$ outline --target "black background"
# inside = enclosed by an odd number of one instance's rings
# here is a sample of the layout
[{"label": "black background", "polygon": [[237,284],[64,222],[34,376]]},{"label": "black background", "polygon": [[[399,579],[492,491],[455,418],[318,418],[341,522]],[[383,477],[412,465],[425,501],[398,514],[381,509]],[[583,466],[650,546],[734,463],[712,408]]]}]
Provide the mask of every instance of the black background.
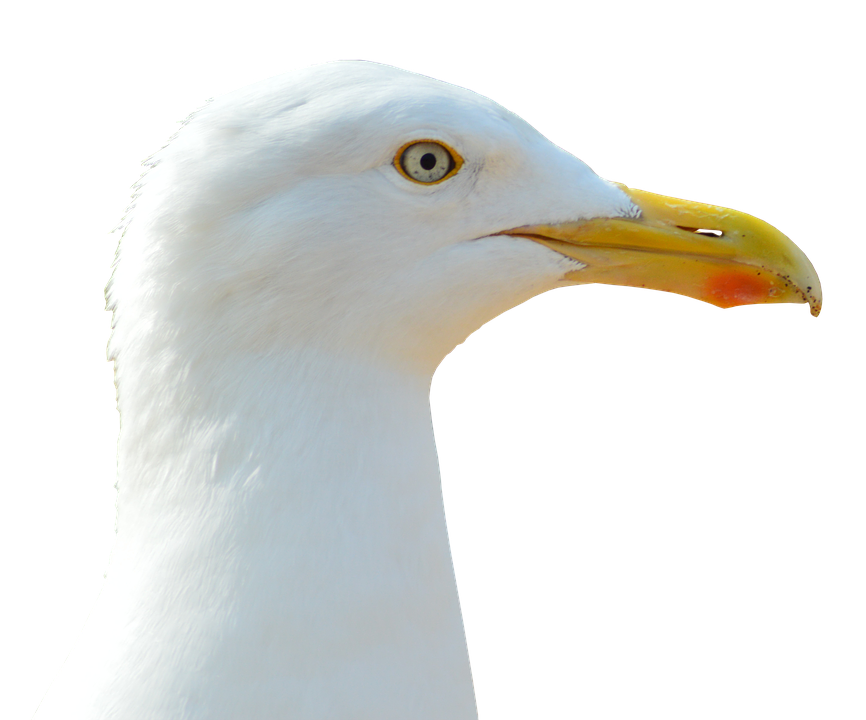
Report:
[{"label": "black background", "polygon": [[[580,288],[538,298],[484,328],[451,355],[436,373],[432,396],[451,526],[480,696],[488,713],[503,715],[517,702],[601,704],[612,713],[626,707],[684,711],[697,707],[769,709],[785,702],[818,702],[814,685],[828,647],[825,588],[833,584],[826,558],[833,495],[822,481],[820,459],[828,448],[825,348],[834,310],[814,321],[803,307],[752,308],[723,312],[680,298],[623,289]],[[767,28],[739,29],[734,42],[723,25],[694,42],[655,43],[606,28],[562,26],[553,40],[517,30],[492,36],[463,32],[443,51],[413,54],[321,45],[307,54],[274,50],[246,52],[203,40],[192,50],[158,44],[116,61],[112,52],[71,51],[28,102],[46,112],[44,146],[34,156],[39,203],[31,213],[41,241],[27,261],[41,279],[28,286],[23,423],[12,435],[33,460],[21,480],[23,526],[16,622],[24,639],[14,647],[22,672],[21,716],[34,706],[74,638],[96,593],[112,536],[114,413],[110,368],[102,362],[108,320],[100,303],[115,240],[106,234],[120,214],[142,159],[174,131],[174,122],[210,95],[276,70],[354,51],[452,80],[496,98],[605,175],[641,187],[739,207],[765,217],[800,242],[828,283],[825,236],[805,197],[803,164],[809,153],[807,107],[822,91],[808,80],[809,57],[752,53]],[[474,41],[475,54],[458,49]]]}]

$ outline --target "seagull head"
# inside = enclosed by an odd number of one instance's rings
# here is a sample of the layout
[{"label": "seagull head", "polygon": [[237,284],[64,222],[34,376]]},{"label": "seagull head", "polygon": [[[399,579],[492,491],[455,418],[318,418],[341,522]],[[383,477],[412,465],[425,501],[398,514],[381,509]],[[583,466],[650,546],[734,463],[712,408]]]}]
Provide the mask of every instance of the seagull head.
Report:
[{"label": "seagull head", "polygon": [[[107,297],[116,314],[115,349],[135,342],[140,328],[164,324],[162,336],[182,337],[220,352],[244,351],[275,352],[300,346],[416,368],[430,373],[450,350],[488,320],[539,293],[568,284],[609,283],[676,292],[724,307],[761,302],[808,302],[816,315],[822,302],[819,281],[808,259],[787,237],[762,221],[731,210],[654,195],[606,181],[511,112],[474,92],[395,68],[364,62],[338,62],[278,77],[214,100],[192,116],[169,144],[152,158],[139,190]],[[125,313],[148,319],[125,328]]]}]

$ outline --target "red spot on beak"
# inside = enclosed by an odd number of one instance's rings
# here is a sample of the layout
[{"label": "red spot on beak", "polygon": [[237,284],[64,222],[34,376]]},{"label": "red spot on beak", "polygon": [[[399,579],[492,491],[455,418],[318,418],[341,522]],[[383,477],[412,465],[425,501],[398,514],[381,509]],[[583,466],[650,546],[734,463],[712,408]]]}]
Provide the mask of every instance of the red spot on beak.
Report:
[{"label": "red spot on beak", "polygon": [[759,271],[730,270],[713,276],[708,280],[706,289],[709,301],[723,308],[765,302],[779,291],[775,288],[771,276],[754,274]]}]

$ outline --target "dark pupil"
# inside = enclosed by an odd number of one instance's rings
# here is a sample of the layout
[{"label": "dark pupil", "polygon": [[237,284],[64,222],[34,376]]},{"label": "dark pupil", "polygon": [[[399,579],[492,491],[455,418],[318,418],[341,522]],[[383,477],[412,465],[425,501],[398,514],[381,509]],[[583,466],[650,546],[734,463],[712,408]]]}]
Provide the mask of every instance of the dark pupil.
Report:
[{"label": "dark pupil", "polygon": [[427,153],[422,156],[420,160],[420,164],[422,168],[429,171],[434,168],[437,163],[437,159],[433,153]]}]

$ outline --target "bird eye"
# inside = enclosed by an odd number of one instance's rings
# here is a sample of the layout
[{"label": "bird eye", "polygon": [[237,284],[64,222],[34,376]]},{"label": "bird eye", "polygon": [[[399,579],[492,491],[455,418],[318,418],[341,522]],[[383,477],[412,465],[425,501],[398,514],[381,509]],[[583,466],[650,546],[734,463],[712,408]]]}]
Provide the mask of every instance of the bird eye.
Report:
[{"label": "bird eye", "polygon": [[441,181],[456,173],[462,164],[462,157],[439,142],[425,141],[414,142],[405,146],[398,151],[395,164],[404,176],[411,180],[426,184],[433,184]]}]

